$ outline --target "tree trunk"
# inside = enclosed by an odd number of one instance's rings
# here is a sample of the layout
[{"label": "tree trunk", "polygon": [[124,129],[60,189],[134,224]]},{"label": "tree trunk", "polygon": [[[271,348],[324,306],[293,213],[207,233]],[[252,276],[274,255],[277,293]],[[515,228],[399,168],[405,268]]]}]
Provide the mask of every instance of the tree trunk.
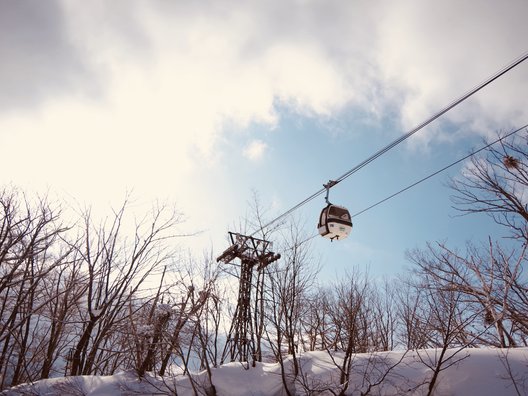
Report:
[{"label": "tree trunk", "polygon": [[82,374],[83,370],[84,363],[81,355],[85,352],[88,345],[91,334],[95,325],[96,321],[95,319],[90,319],[75,349],[72,360],[71,375],[78,375]]}]

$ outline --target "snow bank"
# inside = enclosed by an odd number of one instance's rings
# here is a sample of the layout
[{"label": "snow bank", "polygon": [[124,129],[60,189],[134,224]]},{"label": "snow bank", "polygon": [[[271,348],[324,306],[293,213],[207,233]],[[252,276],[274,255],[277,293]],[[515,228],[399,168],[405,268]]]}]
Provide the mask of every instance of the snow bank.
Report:
[{"label": "snow bank", "polygon": [[[435,395],[465,396],[472,395],[487,396],[528,394],[528,347],[505,350],[487,348],[483,349],[448,350],[446,355],[449,359],[443,365],[434,391]],[[354,355],[351,361],[350,377],[346,394],[357,395],[367,392],[372,395],[426,395],[431,378],[440,354],[440,350],[404,351]],[[85,376],[50,379],[20,386],[2,393],[4,395],[83,395],[96,396],[142,394],[169,394],[194,395],[193,386],[188,376],[179,375],[161,378],[150,375],[140,381],[133,372],[122,372],[112,376]],[[218,395],[234,396],[241,395],[285,395],[280,366],[276,363],[259,363],[248,369],[240,363],[229,363],[213,370],[212,380]],[[291,358],[285,361],[286,374],[285,379],[291,392],[296,395],[321,394],[334,394],[340,390],[341,371],[338,367],[343,364],[343,354],[337,353],[331,356],[325,352],[308,352],[299,357],[299,372],[294,381],[292,374],[293,364]],[[195,391],[204,394],[209,385],[206,372],[192,374]]]}]

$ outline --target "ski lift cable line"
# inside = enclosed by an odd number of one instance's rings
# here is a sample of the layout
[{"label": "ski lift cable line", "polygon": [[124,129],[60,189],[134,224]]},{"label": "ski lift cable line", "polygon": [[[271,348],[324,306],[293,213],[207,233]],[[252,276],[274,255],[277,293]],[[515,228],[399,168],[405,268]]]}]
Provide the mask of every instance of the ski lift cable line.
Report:
[{"label": "ski lift cable line", "polygon": [[511,136],[515,134],[524,129],[528,128],[528,124],[527,124],[505,135],[478,149],[442,168],[415,182],[385,198],[370,206],[354,214],[352,217],[356,217],[371,209],[404,192],[450,168],[481,152],[482,151]]},{"label": "ski lift cable line", "polygon": [[528,58],[528,51],[498,71],[490,77],[455,100],[426,120],[372,155],[330,183],[325,187],[319,190],[288,210],[256,230],[249,236],[253,236],[257,233],[267,228],[278,221],[284,218],[299,208],[315,198],[319,196],[334,186],[358,171],[401,143],[446,113],[508,72],[523,62]]},{"label": "ski lift cable line", "polygon": [[[520,127],[497,139],[480,148],[473,151],[467,155],[451,163],[421,179],[418,180],[381,200],[356,213],[351,217],[354,218],[366,212],[387,201],[427,180],[448,169],[464,161],[473,156],[494,145],[503,140],[508,138],[524,129],[528,129],[528,124],[526,124]],[[299,243],[299,246],[309,241],[319,235],[319,233],[316,233],[304,240]]]}]

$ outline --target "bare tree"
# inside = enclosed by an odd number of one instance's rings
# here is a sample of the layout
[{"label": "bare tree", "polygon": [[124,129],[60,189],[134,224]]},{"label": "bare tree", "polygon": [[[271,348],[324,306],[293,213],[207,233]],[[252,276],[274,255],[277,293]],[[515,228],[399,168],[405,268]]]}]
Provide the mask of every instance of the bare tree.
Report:
[{"label": "bare tree", "polygon": [[189,257],[187,264],[171,270],[173,278],[169,284],[167,296],[173,307],[170,319],[163,337],[162,349],[160,351],[160,363],[158,372],[161,376],[165,375],[175,358],[183,361],[185,374],[189,373],[191,357],[199,362],[198,368],[216,367],[218,360],[219,337],[221,318],[222,303],[220,298],[222,291],[218,289],[219,268],[210,255],[205,254],[202,262]]},{"label": "bare tree", "polygon": [[155,325],[154,337],[149,339],[139,367],[143,372],[155,366],[155,361],[163,355],[160,349],[169,318],[163,319],[158,308],[161,290],[154,296],[144,287],[149,278],[158,274],[167,262],[175,258],[173,239],[177,237],[176,228],[183,219],[180,214],[166,206],[155,206],[151,213],[129,225],[126,215],[127,202],[106,222],[96,226],[90,211],[83,212],[77,238],[71,233],[72,229],[62,225],[60,207],[50,205],[45,197],[30,201],[22,192],[4,190],[0,194],[0,388],[55,375],[61,372],[73,374],[110,374],[119,368],[135,367],[128,342],[131,319],[146,311]]},{"label": "bare tree", "polygon": [[61,252],[54,248],[61,235],[68,229],[60,223],[61,208],[52,206],[44,196],[31,201],[27,196],[15,190],[4,189],[0,194],[0,347],[0,387],[11,385],[38,378],[39,364],[38,355],[42,353],[44,342],[38,330],[45,327],[43,318],[39,315],[48,301],[42,294],[42,284],[50,274],[65,263],[65,257],[68,253]]},{"label": "bare tree", "polygon": [[[295,379],[299,373],[299,365],[297,356],[299,352],[299,345],[303,337],[302,332],[302,325],[303,317],[308,313],[308,296],[315,283],[316,276],[319,270],[317,266],[312,262],[310,254],[310,247],[302,233],[300,225],[293,221],[287,231],[283,233],[284,245],[282,249],[282,259],[275,265],[266,269],[269,277],[269,285],[267,299],[267,318],[270,326],[267,330],[270,347],[281,366],[282,379],[287,393],[294,392],[293,385]],[[286,372],[284,355],[291,355],[292,369],[292,379],[286,378]]]},{"label": "bare tree", "polygon": [[427,252],[415,251],[409,254],[410,259],[416,264],[418,269],[415,273],[415,288],[420,291],[421,296],[427,308],[427,315],[418,315],[418,319],[423,320],[428,333],[427,344],[434,349],[416,351],[418,359],[432,371],[428,386],[428,395],[432,394],[439,381],[440,373],[457,364],[470,355],[461,353],[470,347],[477,346],[482,339],[482,335],[488,332],[493,323],[482,323],[480,319],[484,317],[486,303],[482,306],[479,299],[486,296],[477,294],[478,290],[469,282],[471,273],[465,261],[461,263],[458,257],[443,249],[431,249]]},{"label": "bare tree", "polygon": [[[427,396],[432,395],[434,390],[437,385],[440,373],[457,364],[461,361],[469,356],[468,354],[462,355],[458,355],[471,345],[471,340],[467,337],[466,328],[475,317],[465,315],[461,302],[462,296],[461,292],[450,290],[435,290],[429,289],[426,297],[430,309],[431,315],[430,325],[433,326],[434,334],[433,342],[437,348],[430,350],[416,350],[417,354],[421,362],[429,368],[432,372],[431,378],[428,383],[428,391]],[[454,351],[448,349],[454,347]]]},{"label": "bare tree", "polygon": [[[157,291],[152,300],[141,310],[139,315],[134,313],[132,309],[132,301],[129,302],[131,308],[129,313],[130,319],[130,326],[133,330],[136,346],[135,350],[136,354],[136,372],[141,379],[147,371],[153,371],[155,366],[155,358],[158,353],[163,334],[166,329],[173,310],[168,304],[164,304],[162,300],[162,291],[167,267],[165,266],[162,273]],[[145,314],[143,319],[141,313]]]},{"label": "bare tree", "polygon": [[400,320],[400,324],[398,332],[399,337],[399,341],[405,349],[409,350],[422,349],[429,346],[430,334],[431,328],[429,324],[430,317],[425,297],[425,291],[420,288],[416,288],[408,279],[400,279],[399,282],[400,287],[397,293],[398,309]]},{"label": "bare tree", "polygon": [[60,356],[66,356],[69,339],[68,334],[74,333],[71,324],[75,318],[76,308],[80,302],[86,290],[86,283],[84,280],[84,276],[81,272],[77,261],[66,261],[67,266],[59,268],[47,277],[42,292],[48,302],[42,314],[48,319],[49,325],[45,332],[47,336],[46,339],[45,352],[42,363],[41,378],[48,378],[52,372],[53,367],[55,363]]},{"label": "bare tree", "polygon": [[[471,312],[476,316],[473,327],[466,329],[472,337],[477,337],[476,342],[487,345],[502,347],[515,346],[522,342],[526,339],[528,327],[526,311],[528,308],[526,294],[528,287],[526,276],[522,270],[522,266],[525,261],[526,247],[522,247],[520,252],[513,250],[508,253],[489,240],[487,249],[478,248],[471,244],[467,244],[467,253],[463,255],[450,249],[442,243],[428,245],[427,250],[416,250],[408,254],[409,259],[416,265],[417,272],[421,277],[425,277],[435,284],[436,288],[440,290],[453,290],[463,294],[463,299],[466,312]],[[485,333],[481,331],[487,329]]]},{"label": "bare tree", "polygon": [[212,255],[205,253],[201,265],[196,265],[197,271],[192,276],[193,282],[200,291],[195,295],[191,296],[191,303],[198,308],[194,310],[192,319],[194,323],[198,336],[199,341],[197,353],[200,361],[200,369],[206,369],[209,375],[211,367],[217,367],[220,358],[219,354],[220,344],[220,328],[223,317],[223,298],[224,291],[219,288],[219,278],[221,274],[219,266],[213,259]]},{"label": "bare tree", "polygon": [[186,325],[188,324],[191,314],[200,308],[193,305],[192,296],[194,293],[194,286],[190,286],[187,286],[187,290],[179,302],[176,302],[172,319],[168,329],[168,333],[166,337],[167,348],[162,353],[161,363],[159,373],[162,377],[166,373],[172,358],[177,350],[181,356],[183,356],[182,347],[182,334]]},{"label": "bare tree", "polygon": [[176,237],[175,228],[182,220],[181,214],[173,210],[169,212],[167,207],[154,207],[152,213],[136,223],[131,240],[122,235],[127,231],[122,228],[127,202],[125,202],[108,223],[95,228],[89,211],[84,214],[84,227],[82,237],[73,245],[88,276],[88,283],[84,311],[81,315],[83,321],[82,329],[72,355],[71,375],[93,373],[97,353],[107,337],[120,321],[126,321],[126,312],[129,300],[140,292],[140,288],[148,277],[155,273],[174,254],[172,248],[167,242]]},{"label": "bare tree", "polygon": [[485,157],[472,157],[461,178],[453,179],[451,186],[455,192],[453,199],[456,208],[463,213],[487,213],[499,224],[504,225],[514,238],[519,238],[526,242],[528,241],[528,208],[527,204],[528,192],[528,152],[526,145],[528,138],[528,133],[521,138],[514,140],[501,140],[499,147],[491,146],[487,149]]},{"label": "bare tree", "polygon": [[334,352],[342,351],[343,355],[342,362],[340,363],[335,362],[340,372],[340,394],[345,394],[350,384],[350,377],[354,361],[355,354],[360,353],[365,353],[370,351],[370,341],[371,337],[370,324],[373,320],[372,297],[372,290],[367,276],[360,273],[357,268],[352,271],[347,273],[334,287],[335,292],[330,306],[333,324],[335,327],[335,338],[333,341],[333,350],[327,350],[330,355]]},{"label": "bare tree", "polygon": [[373,296],[373,325],[371,345],[376,351],[389,351],[394,349],[396,345],[396,338],[399,322],[395,283],[385,278],[382,283],[377,287]]},{"label": "bare tree", "polygon": [[[265,310],[266,292],[269,292],[269,284],[271,280],[268,281],[267,276],[270,272],[270,267],[257,271],[257,277],[255,283],[251,286],[254,290],[253,306],[252,310],[253,314],[253,321],[252,325],[253,331],[251,336],[255,338],[251,341],[254,345],[254,356],[253,363],[257,361],[262,363],[263,353],[263,344],[266,322],[266,314]],[[246,221],[249,228],[258,230],[259,237],[265,240],[270,240],[273,235],[283,226],[284,222],[273,224],[272,227],[266,226],[268,214],[270,209],[262,204],[260,197],[257,191],[253,191],[250,206],[251,215]]]}]

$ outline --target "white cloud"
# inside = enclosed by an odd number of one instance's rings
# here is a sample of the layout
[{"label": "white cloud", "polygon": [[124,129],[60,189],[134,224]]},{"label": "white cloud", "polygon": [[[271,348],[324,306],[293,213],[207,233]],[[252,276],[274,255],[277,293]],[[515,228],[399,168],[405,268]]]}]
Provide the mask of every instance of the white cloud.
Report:
[{"label": "white cloud", "polygon": [[[13,131],[9,138],[13,147],[26,147],[26,163],[2,176],[29,185],[43,183],[65,189],[71,193],[94,198],[104,191],[106,195],[123,196],[124,191],[133,189],[141,193],[168,194],[193,178],[197,168],[214,165],[223,154],[217,149],[226,123],[241,129],[255,123],[272,129],[278,121],[277,104],[287,105],[299,113],[328,116],[348,100],[345,80],[319,44],[272,37],[253,24],[256,10],[251,8],[229,11],[191,9],[184,12],[159,12],[160,3],[125,2],[109,5],[105,2],[94,2],[91,7],[78,7],[75,3],[63,2],[71,43],[104,90],[100,97],[84,99],[73,92],[68,96],[48,98],[36,112],[19,112],[24,116],[0,118],[1,131]],[[261,142],[255,142],[246,149],[247,157],[255,161],[263,155],[267,146]],[[20,154],[14,150],[2,155],[2,165],[16,162]],[[264,39],[261,50],[249,47],[248,37]],[[116,15],[127,15],[124,20]]]},{"label": "white cloud", "polygon": [[[378,27],[380,36],[377,61],[379,65],[383,84],[400,95],[389,99],[398,103],[403,127],[409,130],[484,80],[526,50],[525,44],[519,38],[528,35],[528,26],[521,20],[528,10],[528,4],[523,1],[512,1],[504,5],[491,1],[480,2],[477,10],[473,2],[426,2],[404,1],[387,8],[381,17]],[[483,90],[443,117],[459,124],[465,124],[467,131],[488,134],[488,128],[497,129],[524,122],[527,116],[524,93],[528,87],[527,71],[528,64],[524,64]],[[436,124],[429,128],[434,134],[419,134],[413,139],[427,141],[442,135]]]},{"label": "white cloud", "polygon": [[[40,107],[0,113],[0,167],[10,171],[0,173],[0,180],[31,186],[49,185],[89,200],[121,198],[128,189],[142,196],[181,196],[182,210],[202,216],[207,224],[217,212],[203,210],[206,205],[195,197],[210,197],[214,187],[225,189],[223,203],[218,196],[217,208],[231,204],[236,193],[206,172],[222,165],[223,148],[240,144],[221,145],[227,139],[253,139],[244,134],[226,134],[226,125],[243,130],[254,124],[273,130],[280,121],[282,107],[294,113],[322,119],[321,125],[355,105],[374,118],[388,116],[401,119],[402,131],[390,131],[396,135],[420,122],[523,51],[528,28],[523,19],[528,10],[525,0],[518,0],[499,5],[494,1],[480,1],[477,10],[472,2],[443,1],[385,3],[380,7],[369,1],[343,2],[267,1],[227,2],[96,1],[84,6],[68,1],[60,2],[64,10],[61,49],[74,51],[74,60],[68,68],[68,75],[90,76],[80,87],[61,86],[60,96],[48,91],[38,102]],[[469,126],[472,131],[526,120],[527,65],[522,66],[446,117]],[[243,152],[251,161],[261,158],[270,147],[256,139]],[[441,136],[439,130],[429,129],[417,137],[432,143]],[[93,86],[98,95],[80,96],[80,92],[91,91],[85,85]],[[77,65],[83,65],[79,74],[70,70]],[[47,48],[45,42],[35,44]]]},{"label": "white cloud", "polygon": [[264,142],[260,140],[253,140],[247,145],[243,151],[243,155],[247,158],[252,161],[257,161],[262,159],[265,153],[269,146]]}]

